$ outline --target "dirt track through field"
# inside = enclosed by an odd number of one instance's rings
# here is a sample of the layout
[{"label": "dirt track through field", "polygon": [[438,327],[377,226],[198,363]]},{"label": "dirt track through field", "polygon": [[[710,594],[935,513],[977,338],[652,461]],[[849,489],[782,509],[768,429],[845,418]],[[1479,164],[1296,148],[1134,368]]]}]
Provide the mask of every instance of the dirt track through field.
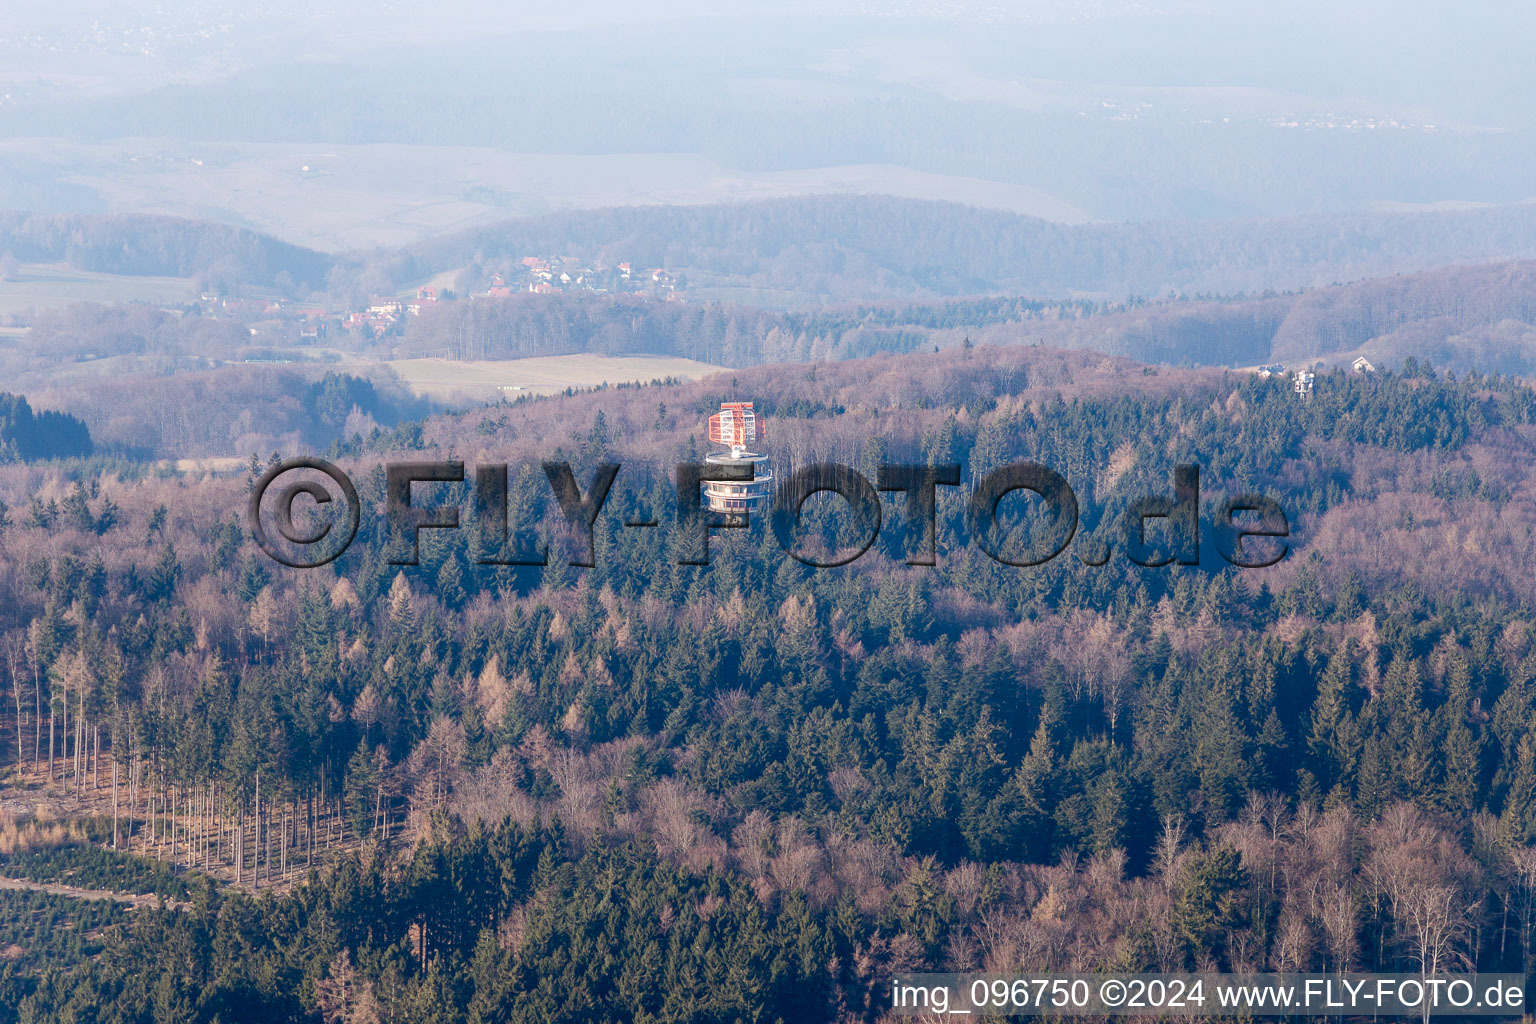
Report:
[{"label": "dirt track through field", "polygon": [[[0,890],[29,890],[46,892],[53,895],[90,900],[110,900],[130,905],[135,909],[156,905],[161,897],[154,894],[125,893],[108,890],[91,890],[61,884],[0,877]],[[167,905],[180,909],[191,905],[183,901],[167,900]]]}]

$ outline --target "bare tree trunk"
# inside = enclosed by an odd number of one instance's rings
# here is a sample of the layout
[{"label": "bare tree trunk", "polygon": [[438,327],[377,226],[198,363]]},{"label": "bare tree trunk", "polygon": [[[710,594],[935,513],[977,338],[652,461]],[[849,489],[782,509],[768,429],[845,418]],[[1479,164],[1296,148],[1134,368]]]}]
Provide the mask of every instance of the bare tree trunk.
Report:
[{"label": "bare tree trunk", "polygon": [[18,669],[21,649],[19,635],[8,641],[6,649],[8,670],[10,675],[16,712],[16,742],[18,771],[24,760],[23,749],[23,728],[24,720],[22,707]]},{"label": "bare tree trunk", "polygon": [[124,848],[131,851],[133,834],[133,815],[135,792],[134,784],[135,780],[135,763],[131,756],[124,765],[125,777],[122,783],[126,789],[126,803],[128,810],[128,820],[126,824],[124,839]]},{"label": "bare tree trunk", "polygon": [[40,737],[41,719],[41,689],[39,672],[35,657],[33,661],[34,673],[34,701],[35,705],[34,724],[34,755],[33,760],[34,770],[41,753]]},{"label": "bare tree trunk", "polygon": [[77,799],[81,797],[83,780],[82,765],[82,749],[83,742],[86,738],[86,727],[83,714],[84,690],[83,685],[81,689],[79,711],[76,717],[76,731],[74,761],[74,776],[75,790]]},{"label": "bare tree trunk", "polygon": [[48,750],[49,754],[49,782],[53,781],[55,777],[54,770],[55,738],[55,712],[51,705],[49,719],[50,727],[49,746]]},{"label": "bare tree trunk", "polygon": [[63,770],[67,772],[69,753],[68,745],[69,731],[69,704],[66,678],[62,681],[63,691],[63,697],[59,727],[60,731],[59,740],[61,748],[60,753],[65,763]]},{"label": "bare tree trunk", "polygon": [[130,819],[128,824],[127,847],[131,852],[134,830],[132,816],[136,811],[137,804],[138,786],[142,766],[135,750],[135,755],[129,763],[128,794],[128,806],[130,810]]},{"label": "bare tree trunk", "polygon": [[113,832],[112,847],[115,851],[118,847],[118,797],[117,760],[115,756],[111,756],[111,774],[113,809]]}]

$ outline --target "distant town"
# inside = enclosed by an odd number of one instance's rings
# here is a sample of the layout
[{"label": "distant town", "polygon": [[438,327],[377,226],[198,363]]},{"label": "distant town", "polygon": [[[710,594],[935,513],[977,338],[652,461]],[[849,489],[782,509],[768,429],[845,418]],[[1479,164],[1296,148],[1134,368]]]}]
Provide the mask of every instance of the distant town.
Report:
[{"label": "distant town", "polygon": [[493,272],[482,286],[461,296],[452,289],[421,285],[412,296],[373,296],[356,308],[340,309],[318,306],[284,298],[244,298],[203,291],[191,312],[206,316],[236,318],[248,322],[252,337],[293,338],[295,326],[299,341],[317,341],[343,331],[382,337],[397,331],[406,317],[419,316],[443,303],[459,300],[505,299],[521,293],[543,295],[576,292],[640,295],[665,301],[682,301],[679,292],[686,287],[686,278],[660,267],[636,270],[630,262],[588,261],[572,256],[525,256],[510,270]]}]

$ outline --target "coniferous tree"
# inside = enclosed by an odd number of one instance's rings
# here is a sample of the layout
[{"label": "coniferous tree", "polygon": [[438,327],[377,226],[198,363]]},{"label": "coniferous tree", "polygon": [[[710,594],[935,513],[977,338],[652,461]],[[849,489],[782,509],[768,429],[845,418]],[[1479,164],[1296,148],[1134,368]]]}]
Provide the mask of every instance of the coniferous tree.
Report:
[{"label": "coniferous tree", "polygon": [[1173,889],[1170,925],[1174,934],[1185,946],[1193,960],[1197,963],[1206,956],[1221,953],[1225,936],[1241,921],[1244,890],[1248,884],[1247,872],[1242,868],[1238,852],[1230,847],[1219,847],[1192,859],[1180,875]]}]

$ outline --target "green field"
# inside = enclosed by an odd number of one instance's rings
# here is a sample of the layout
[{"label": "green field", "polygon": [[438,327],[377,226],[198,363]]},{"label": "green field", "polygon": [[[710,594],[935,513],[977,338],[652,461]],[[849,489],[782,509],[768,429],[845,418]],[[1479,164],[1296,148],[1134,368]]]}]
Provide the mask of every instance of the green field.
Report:
[{"label": "green field", "polygon": [[0,281],[0,316],[58,307],[84,301],[104,304],[133,301],[140,301],[158,304],[180,304],[195,297],[192,278],[118,275],[79,270],[64,264],[22,264],[14,280]]},{"label": "green field", "polygon": [[611,356],[576,354],[508,360],[464,361],[425,358],[387,361],[387,365],[418,394],[444,401],[487,401],[502,397],[511,399],[526,394],[555,394],[570,389],[581,389],[625,382],[646,382],[669,377],[688,380],[699,379],[725,368],[680,357],[645,355]]}]

